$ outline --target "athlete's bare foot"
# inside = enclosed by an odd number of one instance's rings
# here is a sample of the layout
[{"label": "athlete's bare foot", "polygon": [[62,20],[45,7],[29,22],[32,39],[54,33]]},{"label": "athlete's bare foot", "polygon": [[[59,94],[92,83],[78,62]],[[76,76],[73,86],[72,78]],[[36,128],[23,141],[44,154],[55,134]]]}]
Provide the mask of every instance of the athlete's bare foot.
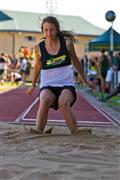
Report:
[{"label": "athlete's bare foot", "polygon": [[88,133],[91,134],[92,132],[92,130],[87,128],[82,128],[84,129],[78,129],[71,133],[73,135],[77,135],[83,133],[81,134],[85,133],[84,134]]},{"label": "athlete's bare foot", "polygon": [[25,127],[24,125],[24,129],[32,133],[39,134],[52,134],[53,127],[50,128],[45,131],[44,133],[40,130],[30,127]]},{"label": "athlete's bare foot", "polygon": [[48,129],[43,133],[48,134],[52,134],[53,127],[52,127]]},{"label": "athlete's bare foot", "polygon": [[31,128],[30,126],[30,129],[29,129],[31,133],[43,134],[42,133],[42,131],[37,129]]},{"label": "athlete's bare foot", "polygon": [[39,134],[37,133],[42,134],[42,131],[35,129],[35,128],[23,126],[25,131],[27,131],[32,133],[36,133]]}]

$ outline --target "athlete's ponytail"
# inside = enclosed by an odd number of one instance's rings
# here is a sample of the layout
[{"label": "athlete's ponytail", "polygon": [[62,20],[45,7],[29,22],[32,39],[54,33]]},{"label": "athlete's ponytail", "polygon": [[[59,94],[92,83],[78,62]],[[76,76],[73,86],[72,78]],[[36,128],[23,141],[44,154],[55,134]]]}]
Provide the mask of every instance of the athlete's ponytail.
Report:
[{"label": "athlete's ponytail", "polygon": [[64,31],[60,31],[58,34],[58,36],[67,37],[71,39],[73,41],[74,41],[74,37],[73,33],[69,31],[63,30]]}]

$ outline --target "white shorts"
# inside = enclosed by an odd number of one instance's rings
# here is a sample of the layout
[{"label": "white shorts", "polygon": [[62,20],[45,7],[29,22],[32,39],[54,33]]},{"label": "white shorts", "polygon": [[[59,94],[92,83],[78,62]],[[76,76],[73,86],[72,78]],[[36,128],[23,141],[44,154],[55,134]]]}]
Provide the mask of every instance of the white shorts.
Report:
[{"label": "white shorts", "polygon": [[118,71],[118,83],[120,83],[120,71]]},{"label": "white shorts", "polygon": [[111,67],[107,72],[106,80],[104,81],[109,82],[113,81],[112,80],[113,74],[113,69]]}]

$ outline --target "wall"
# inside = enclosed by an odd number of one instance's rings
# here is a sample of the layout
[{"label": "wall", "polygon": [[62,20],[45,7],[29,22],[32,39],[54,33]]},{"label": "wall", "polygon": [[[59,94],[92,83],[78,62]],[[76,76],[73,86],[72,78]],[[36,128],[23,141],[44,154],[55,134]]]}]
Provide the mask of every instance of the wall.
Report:
[{"label": "wall", "polygon": [[[21,46],[25,46],[29,48],[30,49],[38,43],[39,43],[40,39],[42,36],[42,34],[38,33],[30,33],[24,32],[26,33],[16,32],[10,32],[12,33],[6,32],[0,32],[0,52],[2,52],[7,53],[11,55],[16,54],[17,58],[18,56],[18,50],[19,50]],[[89,40],[90,40],[95,37],[86,36],[82,36],[79,35],[75,36],[76,42],[75,44],[74,44],[77,55],[79,58],[83,56],[86,48],[86,46]],[[30,36],[35,37],[35,41],[27,41],[25,38],[25,36]]]}]

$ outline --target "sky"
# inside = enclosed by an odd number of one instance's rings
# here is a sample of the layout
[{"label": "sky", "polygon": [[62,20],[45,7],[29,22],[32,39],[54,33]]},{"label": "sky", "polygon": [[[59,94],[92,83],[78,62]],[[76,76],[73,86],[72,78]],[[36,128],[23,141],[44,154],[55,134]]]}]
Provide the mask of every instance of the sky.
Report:
[{"label": "sky", "polygon": [[59,14],[62,15],[68,15],[79,16],[90,22],[95,25],[99,27],[103,28],[107,30],[111,25],[111,22],[108,22],[105,18],[105,14],[110,10],[114,11],[116,15],[116,17],[113,23],[113,28],[120,33],[120,0],[72,0],[74,1],[70,0],[4,0],[0,2],[0,6],[1,10],[9,10],[24,11],[28,12],[45,13],[49,13],[54,12],[55,15]]}]

